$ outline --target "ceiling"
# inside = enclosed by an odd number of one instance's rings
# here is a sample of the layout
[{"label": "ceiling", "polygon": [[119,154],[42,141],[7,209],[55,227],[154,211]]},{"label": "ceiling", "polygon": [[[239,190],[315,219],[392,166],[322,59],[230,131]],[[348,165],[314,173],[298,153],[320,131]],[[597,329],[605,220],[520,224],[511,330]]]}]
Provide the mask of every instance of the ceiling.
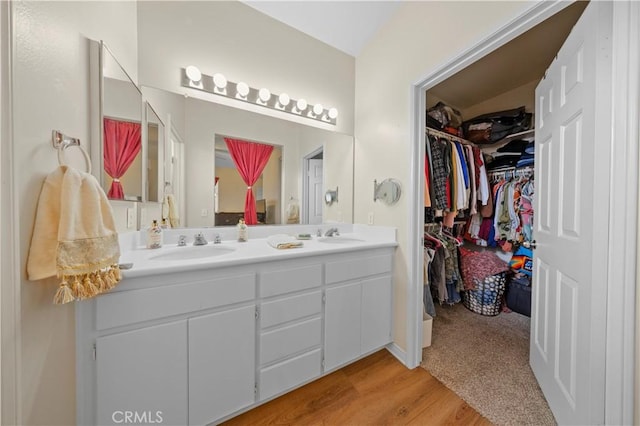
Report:
[{"label": "ceiling", "polygon": [[247,5],[271,17],[338,49],[352,56],[357,56],[370,39],[389,18],[401,3],[401,0],[385,1],[280,1],[241,0]]},{"label": "ceiling", "polygon": [[[588,1],[577,1],[533,28],[429,90],[429,92],[458,108],[464,109],[533,81],[541,78],[586,6]],[[296,1],[240,0],[249,6],[277,20],[355,57],[384,23],[388,20],[404,0],[372,1],[368,0],[360,1],[318,0]]]},{"label": "ceiling", "polygon": [[434,95],[456,108],[464,109],[533,81],[541,79],[586,6],[588,2],[580,1],[569,6],[505,45],[480,59],[446,80],[430,89],[428,93]]}]

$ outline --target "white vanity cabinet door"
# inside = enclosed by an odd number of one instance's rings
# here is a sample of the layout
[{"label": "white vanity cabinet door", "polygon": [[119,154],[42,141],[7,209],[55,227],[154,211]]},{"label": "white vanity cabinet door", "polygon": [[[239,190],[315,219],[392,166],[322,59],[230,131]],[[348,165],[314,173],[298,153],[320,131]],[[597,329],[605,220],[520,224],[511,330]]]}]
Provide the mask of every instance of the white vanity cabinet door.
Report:
[{"label": "white vanity cabinet door", "polygon": [[326,289],[325,314],[325,371],[329,371],[354,359],[360,355],[361,325],[361,282],[357,282],[350,284]]},{"label": "white vanity cabinet door", "polygon": [[131,331],[114,334],[96,339],[97,396],[97,425],[121,424],[127,414],[132,418],[138,418],[140,423],[187,424],[187,321],[182,321],[147,327]]},{"label": "white vanity cabinet door", "polygon": [[364,354],[384,346],[392,341],[391,333],[392,299],[392,286],[390,275],[362,280],[362,304],[361,327],[362,331],[361,348],[361,353]]},{"label": "white vanity cabinet door", "polygon": [[255,348],[255,304],[221,312],[189,319],[189,425],[202,425],[207,424],[250,405],[255,402],[255,373],[256,369]]}]

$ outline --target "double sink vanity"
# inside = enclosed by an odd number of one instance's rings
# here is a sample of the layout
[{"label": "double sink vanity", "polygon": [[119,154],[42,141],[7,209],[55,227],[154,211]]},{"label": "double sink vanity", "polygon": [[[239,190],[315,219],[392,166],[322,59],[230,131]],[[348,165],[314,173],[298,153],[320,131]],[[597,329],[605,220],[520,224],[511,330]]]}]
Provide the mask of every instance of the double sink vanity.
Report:
[{"label": "double sink vanity", "polygon": [[[131,269],[123,270],[123,281],[108,294],[80,303],[77,308],[77,366],[78,424],[115,424],[128,412],[158,423],[200,425],[218,423],[265,402],[382,348],[392,341],[392,262],[396,241],[395,228],[340,224],[339,235],[324,236],[329,227],[306,225],[251,227],[248,242],[236,242],[235,228],[211,228],[165,231],[163,248],[153,250],[144,249],[143,232],[121,235],[122,263],[132,263]],[[306,233],[314,236],[299,248],[277,249],[267,243],[269,235]],[[200,234],[209,242],[204,245],[193,245],[194,235]],[[185,246],[177,246],[180,233],[189,236]],[[323,236],[316,237],[318,227]]]}]

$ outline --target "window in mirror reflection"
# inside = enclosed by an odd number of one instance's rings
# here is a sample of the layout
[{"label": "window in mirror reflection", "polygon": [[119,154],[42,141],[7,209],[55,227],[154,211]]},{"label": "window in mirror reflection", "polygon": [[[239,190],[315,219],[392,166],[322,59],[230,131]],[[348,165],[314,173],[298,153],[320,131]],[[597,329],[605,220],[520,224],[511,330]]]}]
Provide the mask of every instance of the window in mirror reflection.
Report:
[{"label": "window in mirror reflection", "polygon": [[244,218],[247,224],[282,224],[280,211],[281,201],[281,174],[282,146],[265,144],[216,135],[215,154],[214,208],[215,212],[215,225],[220,226],[236,225],[240,218]]},{"label": "window in mirror reflection", "polygon": [[141,149],[141,124],[138,122],[133,122],[108,118],[104,118],[103,122],[104,128],[104,170],[106,174],[111,180],[107,196],[113,199],[125,199],[125,188],[131,186],[135,187],[141,180],[141,176],[135,173],[126,173],[130,169],[134,172],[141,169],[140,165],[132,167],[136,161],[140,162],[141,160],[139,153]]}]

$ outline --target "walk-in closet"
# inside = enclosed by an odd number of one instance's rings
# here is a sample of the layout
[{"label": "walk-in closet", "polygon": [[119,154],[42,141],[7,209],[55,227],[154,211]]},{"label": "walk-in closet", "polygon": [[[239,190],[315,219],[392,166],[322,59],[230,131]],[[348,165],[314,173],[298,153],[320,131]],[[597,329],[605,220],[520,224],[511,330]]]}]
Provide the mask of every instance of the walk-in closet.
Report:
[{"label": "walk-in closet", "polygon": [[577,2],[457,73],[426,91],[426,121],[425,138],[423,267],[424,299],[423,367],[496,424],[554,424],[554,420],[529,365],[531,301],[533,278],[532,261],[536,240],[533,224],[539,178],[548,181],[547,171],[536,166],[536,88],[587,5],[587,2]]}]

